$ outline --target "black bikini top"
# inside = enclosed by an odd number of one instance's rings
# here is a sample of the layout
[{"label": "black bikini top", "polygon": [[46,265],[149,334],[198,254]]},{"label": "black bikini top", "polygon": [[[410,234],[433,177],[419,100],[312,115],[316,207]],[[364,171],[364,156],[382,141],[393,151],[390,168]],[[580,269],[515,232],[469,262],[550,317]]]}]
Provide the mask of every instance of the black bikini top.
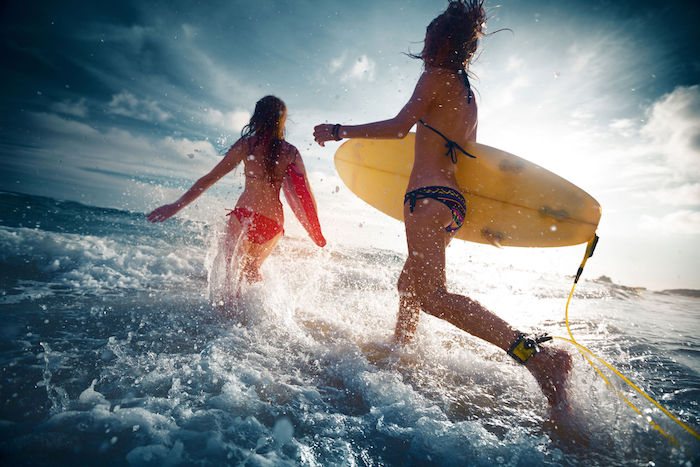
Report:
[{"label": "black bikini top", "polygon": [[[448,138],[439,131],[426,123],[422,119],[418,119],[419,123],[431,130],[443,138],[446,142],[445,146],[447,149],[446,156],[450,157],[453,164],[457,163],[458,158],[457,149],[465,155],[471,158],[476,158],[476,156],[470,154],[455,142]],[[460,70],[457,72],[463,79],[464,84],[468,91],[467,103],[470,104],[472,97],[472,92],[466,71]]]}]

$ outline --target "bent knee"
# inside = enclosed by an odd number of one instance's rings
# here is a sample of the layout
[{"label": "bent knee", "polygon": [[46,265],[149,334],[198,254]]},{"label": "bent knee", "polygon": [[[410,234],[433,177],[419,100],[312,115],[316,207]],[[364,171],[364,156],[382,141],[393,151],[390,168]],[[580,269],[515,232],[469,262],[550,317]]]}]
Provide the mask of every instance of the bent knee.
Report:
[{"label": "bent knee", "polygon": [[435,310],[442,308],[437,306],[436,306],[444,301],[448,293],[445,286],[423,287],[419,286],[414,289],[414,296],[423,304],[424,311],[431,315],[441,317]]},{"label": "bent knee", "polygon": [[400,275],[398,280],[397,285],[398,292],[400,296],[405,296],[414,295],[415,293],[411,278],[404,270]]},{"label": "bent knee", "polygon": [[419,299],[422,301],[425,300],[439,299],[447,293],[446,286],[429,280],[421,280],[421,278],[416,278],[404,270],[400,275],[397,284],[398,291],[400,296],[410,295]]}]

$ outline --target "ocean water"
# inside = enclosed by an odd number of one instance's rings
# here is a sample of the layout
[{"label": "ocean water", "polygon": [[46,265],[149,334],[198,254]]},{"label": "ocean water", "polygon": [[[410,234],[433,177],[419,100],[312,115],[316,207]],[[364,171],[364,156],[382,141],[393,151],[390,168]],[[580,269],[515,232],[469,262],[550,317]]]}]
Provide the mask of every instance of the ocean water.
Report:
[{"label": "ocean water", "polygon": [[[576,355],[569,387],[574,408],[572,428],[562,431],[549,424],[547,405],[530,375],[498,350],[434,318],[423,315],[415,341],[403,349],[390,346],[397,307],[396,281],[404,256],[396,251],[331,242],[322,251],[302,236],[287,235],[263,268],[266,284],[245,289],[237,303],[223,311],[209,300],[208,283],[218,226],[175,218],[164,225],[147,224],[144,214],[100,208],[52,199],[5,192],[0,193],[0,264],[1,290],[0,465],[490,465],[696,465],[700,457],[700,442],[603,367],[609,386],[567,341],[555,341]],[[570,324],[577,341],[611,364],[696,432],[700,427],[700,298],[636,289],[584,277],[570,305]],[[563,312],[572,277],[474,259],[448,263],[449,288],[481,301],[512,323],[566,337]]]}]

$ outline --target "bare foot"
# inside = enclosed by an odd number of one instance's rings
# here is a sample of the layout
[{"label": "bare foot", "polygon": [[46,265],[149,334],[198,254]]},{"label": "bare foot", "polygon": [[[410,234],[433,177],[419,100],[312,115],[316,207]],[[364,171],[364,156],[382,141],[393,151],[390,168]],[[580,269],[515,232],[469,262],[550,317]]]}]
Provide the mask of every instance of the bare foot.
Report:
[{"label": "bare foot", "polygon": [[542,346],[537,354],[533,355],[527,363],[526,367],[536,379],[542,391],[548,400],[553,409],[557,412],[567,412],[569,408],[565,386],[567,381],[569,371],[571,370],[571,356],[564,350],[553,347]]}]

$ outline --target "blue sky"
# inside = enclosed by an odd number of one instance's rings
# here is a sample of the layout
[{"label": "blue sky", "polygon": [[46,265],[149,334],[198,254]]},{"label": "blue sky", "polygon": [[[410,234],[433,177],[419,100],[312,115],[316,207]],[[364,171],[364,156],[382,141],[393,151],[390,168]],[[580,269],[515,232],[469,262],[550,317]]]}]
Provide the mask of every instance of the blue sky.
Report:
[{"label": "blue sky", "polygon": [[[1,189],[71,199],[95,205],[145,211],[172,197],[215,164],[246,122],[257,99],[268,93],[280,96],[289,108],[288,139],[302,150],[321,201],[321,219],[337,216],[339,206],[346,210],[344,236],[363,236],[354,226],[364,222],[399,233],[401,229],[340,190],[331,160],[337,144],[321,148],[312,143],[312,126],[322,121],[356,123],[393,116],[409,96],[422,65],[403,53],[420,50],[426,24],[445,7],[446,1],[261,1],[183,2],[3,2],[0,11],[3,65],[0,124]],[[480,108],[479,141],[523,156],[578,184],[602,203],[599,253],[587,268],[626,284],[653,288],[700,287],[700,77],[699,34],[700,13],[692,2],[531,0],[485,3],[489,9],[488,31],[510,28],[485,38],[473,69]],[[232,191],[235,176],[207,197],[214,205]]]}]

